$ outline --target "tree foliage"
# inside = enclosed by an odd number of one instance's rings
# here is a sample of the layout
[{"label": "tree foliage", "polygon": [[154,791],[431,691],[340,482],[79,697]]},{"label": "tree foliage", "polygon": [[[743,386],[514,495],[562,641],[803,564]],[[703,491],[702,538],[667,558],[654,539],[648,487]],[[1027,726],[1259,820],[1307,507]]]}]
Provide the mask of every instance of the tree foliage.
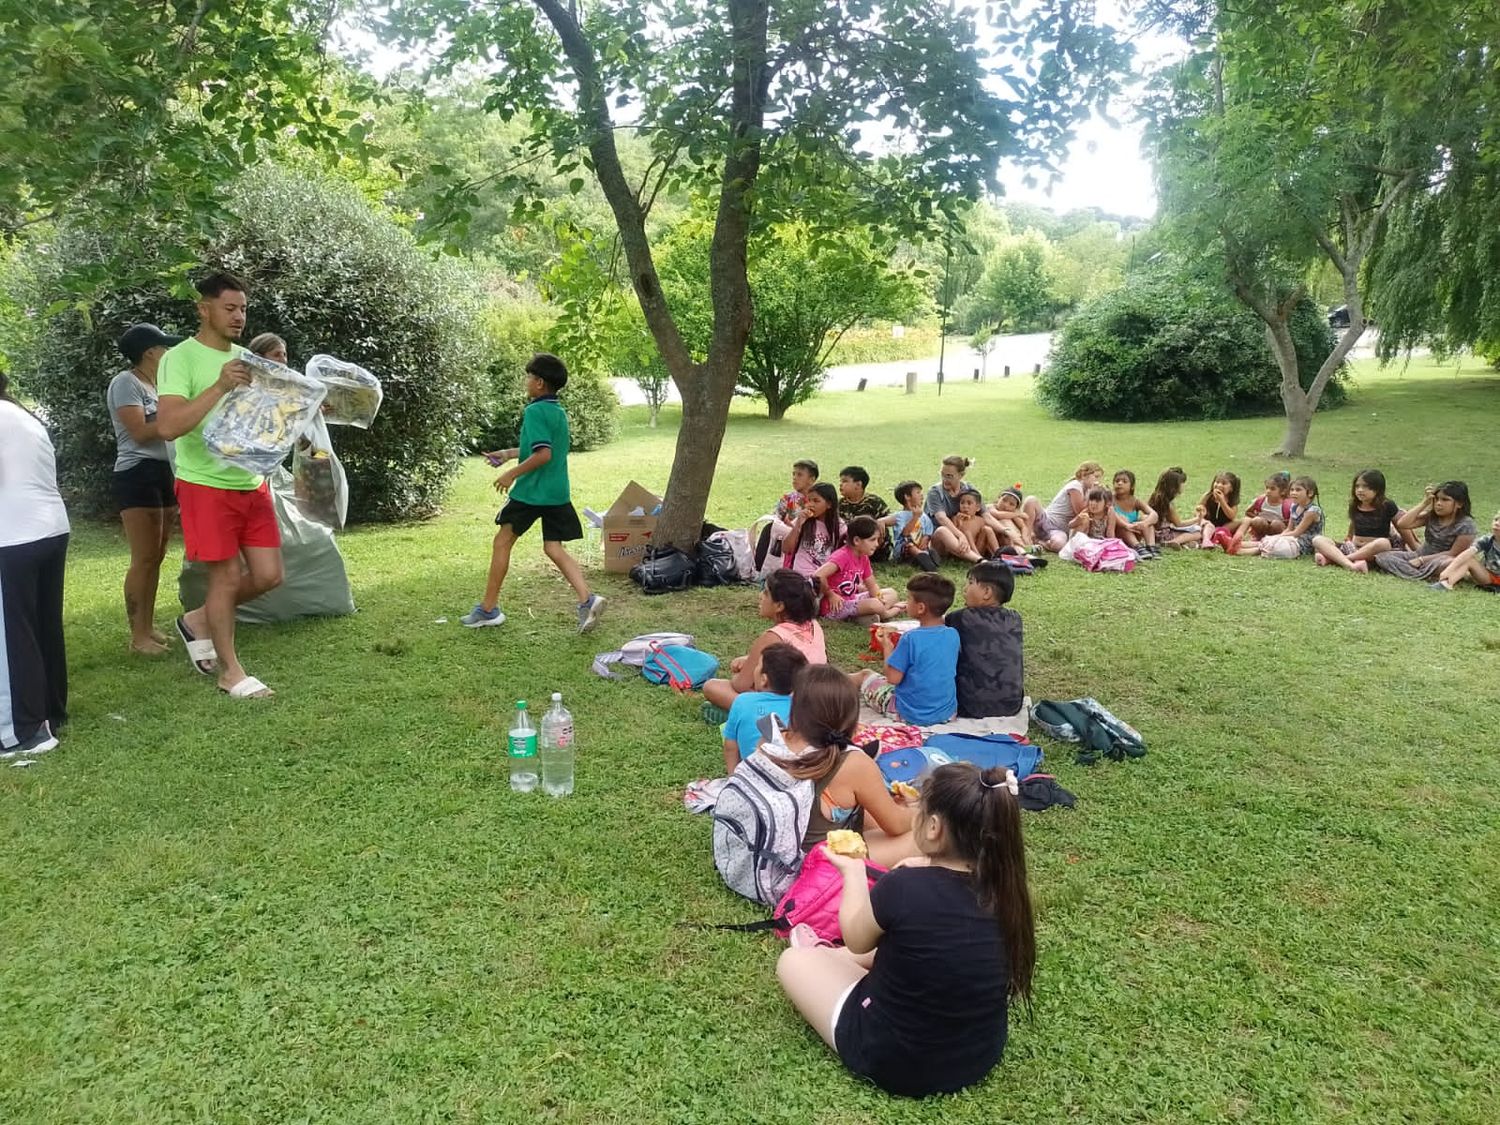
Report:
[{"label": "tree foliage", "polygon": [[[835,5],[811,1],[601,0],[582,7],[553,0],[501,5],[453,0],[416,0],[388,9],[388,35],[447,45],[438,68],[479,67],[489,90],[484,106],[504,118],[524,117],[531,127],[513,166],[480,178],[455,176],[442,166],[431,173],[446,184],[432,220],[461,223],[488,189],[514,184],[539,163],[569,178],[575,192],[593,175],[612,209],[628,280],[683,403],[683,419],[658,537],[669,544],[695,546],[752,322],[746,248],[755,227],[799,219],[823,230],[863,224],[887,237],[941,227],[994,176],[998,159],[1027,151],[1041,160],[1058,151],[1078,116],[1103,100],[1124,57],[1112,31],[1093,24],[1093,3],[1070,0],[1013,0],[987,5],[999,27],[990,52],[980,50],[974,12],[931,0],[861,0]],[[676,190],[692,191],[707,199],[715,214],[707,274],[698,283],[712,295],[713,327],[706,355],[695,358],[660,284],[647,219],[659,194]],[[638,182],[627,175],[615,136],[622,123],[647,138],[652,159]],[[517,214],[536,206],[521,197]]]},{"label": "tree foliage", "polygon": [[[310,148],[360,150],[370,123],[332,94],[332,86],[353,82],[346,72],[322,54],[323,39],[336,5],[326,0],[228,0],[218,3],[176,0],[145,4],[94,0],[36,0],[7,4],[0,20],[0,53],[7,75],[0,92],[0,240],[37,223],[88,210],[101,226],[129,226],[152,216],[168,216],[199,239],[209,237],[221,214],[221,189],[274,146],[290,142]],[[85,293],[140,264],[127,260],[96,264],[88,273],[64,279],[70,292]],[[185,245],[153,258],[151,264],[179,277],[191,262]]]},{"label": "tree foliage", "polygon": [[[1288,423],[1279,454],[1301,456],[1318,398],[1365,327],[1366,266],[1377,254],[1393,209],[1442,172],[1448,146],[1468,123],[1469,114],[1442,99],[1449,69],[1463,62],[1469,5],[1461,0],[1379,0],[1360,4],[1302,0],[1250,0],[1232,5],[1195,0],[1163,0],[1145,7],[1195,39],[1188,59],[1162,73],[1150,104],[1162,202],[1183,253],[1214,261],[1232,293],[1261,319],[1282,374],[1282,395]],[[1340,276],[1351,323],[1307,382],[1289,326],[1322,261],[1330,263]]]},{"label": "tree foliage", "polygon": [[[739,393],[765,400],[770,418],[781,419],[790,408],[808,400],[820,389],[830,356],[847,329],[866,320],[907,320],[923,305],[922,285],[911,267],[892,267],[888,258],[861,228],[816,237],[808,224],[791,222],[774,225],[750,239],[748,277],[756,309],[737,388]],[[692,218],[676,227],[660,245],[657,262],[663,288],[694,355],[705,356],[711,343],[713,314],[711,299],[698,282],[706,271],[712,234],[708,221]]]},{"label": "tree foliage", "polygon": [[[1124,287],[1084,305],[1058,332],[1049,361],[1036,383],[1037,399],[1059,417],[1105,421],[1199,420],[1276,413],[1281,407],[1279,368],[1263,345],[1263,330],[1257,318],[1220,287],[1175,272],[1159,271],[1134,275]],[[1290,330],[1308,378],[1332,347],[1332,334],[1319,307],[1306,298],[1294,314]],[[1320,403],[1327,408],[1343,402],[1342,372],[1332,380]]]},{"label": "tree foliage", "polygon": [[[386,399],[372,429],[340,428],[334,441],[351,479],[350,517],[361,521],[419,518],[435,512],[474,431],[486,390],[479,340],[473,330],[481,292],[476,277],[452,261],[435,261],[416,247],[410,235],[377,211],[347,184],[292,175],[274,166],[260,166],[239,178],[228,193],[226,219],[195,256],[242,274],[251,288],[248,332],[273,331],[285,337],[294,365],[321,351],[363,365],[381,377]],[[106,504],[115,443],[103,396],[110,377],[125,366],[114,341],[130,322],[149,321],[186,334],[197,329],[193,305],[150,281],[102,289],[83,307],[72,305],[48,321],[32,349],[19,357],[25,389],[36,397],[58,429],[60,467],[71,499],[85,511]],[[35,247],[37,300],[63,291],[68,279],[128,256],[151,268],[162,264],[162,248],[193,244],[185,230],[139,220],[127,228],[65,224],[54,242]]]}]

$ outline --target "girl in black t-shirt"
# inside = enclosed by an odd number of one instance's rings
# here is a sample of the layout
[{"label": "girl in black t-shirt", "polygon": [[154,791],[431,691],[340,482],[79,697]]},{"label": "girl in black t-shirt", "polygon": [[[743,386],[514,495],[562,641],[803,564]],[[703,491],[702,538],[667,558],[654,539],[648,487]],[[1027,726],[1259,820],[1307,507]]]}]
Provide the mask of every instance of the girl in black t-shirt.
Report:
[{"label": "girl in black t-shirt", "polygon": [[913,819],[914,838],[923,856],[900,864],[869,888],[865,862],[828,853],[845,877],[839,916],[845,947],[809,943],[799,927],[777,965],[778,979],[799,1011],[851,1069],[892,1094],[916,1096],[956,1091],[982,1080],[1000,1059],[1006,1039],[1008,1001],[1017,996],[1030,1003],[1035,946],[1014,773],[996,767],[982,772],[966,762],[940,766],[927,781]]},{"label": "girl in black t-shirt", "polygon": [[1401,533],[1392,526],[1401,513],[1397,504],[1386,496],[1386,478],[1380,470],[1363,470],[1353,478],[1349,507],[1349,533],[1341,543],[1326,535],[1320,535],[1312,540],[1318,566],[1336,565],[1352,572],[1366,573],[1369,569],[1369,560],[1400,545],[1404,546]]}]

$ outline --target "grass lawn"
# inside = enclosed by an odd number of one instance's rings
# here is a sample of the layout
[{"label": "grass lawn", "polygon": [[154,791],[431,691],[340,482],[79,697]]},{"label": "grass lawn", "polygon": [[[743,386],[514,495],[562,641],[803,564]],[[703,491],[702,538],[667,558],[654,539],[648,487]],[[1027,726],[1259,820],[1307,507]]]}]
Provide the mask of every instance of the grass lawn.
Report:
[{"label": "grass lawn", "polygon": [[[640,599],[622,577],[598,578],[612,605],[596,635],[576,638],[568,592],[529,540],[505,597],[506,627],[466,632],[455,623],[480,592],[493,523],[492,471],[467,465],[445,515],[426,525],[357,529],[341,537],[361,610],[356,617],[241,630],[245,665],[280,691],[266,704],[227,701],[175,654],[164,664],[127,659],[119,587],[127,553],[116,527],[75,528],[67,602],[74,716],[61,748],[28,770],[0,768],[4,958],[0,963],[0,1121],[11,1122],[931,1122],[1310,1121],[1489,1123],[1500,1120],[1500,736],[1500,599],[1279,562],[1182,553],[1116,577],[1056,564],[1018,589],[1033,698],[1093,695],[1141,729],[1151,749],[1143,761],[1084,769],[1050,743],[1047,764],[1080,799],[1077,810],[1027,817],[1028,849],[1040,922],[1035,1021],[1015,1015],[1005,1062],[980,1089],[925,1103],[897,1102],[849,1077],[781,997],[772,974],[779,941],[679,926],[759,917],[720,885],[709,856],[710,823],[682,810],[682,783],[717,771],[721,754],[695,703],[640,682],[606,683],[588,673],[591,655],[650,628],[685,627],[727,661],[758,631],[748,588]],[[905,399],[895,391],[825,396],[776,425],[737,405],[710,513],[721,524],[745,524],[779,495],[794,457],[867,465],[883,494],[907,475],[931,482],[946,452],[978,457],[970,477],[990,494],[1016,479],[1047,498],[1083,458],[1136,469],[1145,488],[1167,464],[1185,464],[1196,492],[1222,467],[1258,485],[1281,429],[1278,419],[1175,425],[1060,424],[1043,416],[1019,378]],[[1398,373],[1361,368],[1350,406],[1316,419],[1305,470],[1321,482],[1335,535],[1353,472],[1381,466],[1399,502],[1450,476],[1469,480],[1482,524],[1500,503],[1500,376],[1420,364]],[[560,802],[507,789],[502,734],[512,701],[555,691],[574,709],[581,748],[576,795]],[[632,411],[617,444],[574,461],[575,498],[601,509],[629,476],[659,488],[667,477],[676,413],[654,432]],[[831,629],[829,646],[851,666],[861,637]]]}]

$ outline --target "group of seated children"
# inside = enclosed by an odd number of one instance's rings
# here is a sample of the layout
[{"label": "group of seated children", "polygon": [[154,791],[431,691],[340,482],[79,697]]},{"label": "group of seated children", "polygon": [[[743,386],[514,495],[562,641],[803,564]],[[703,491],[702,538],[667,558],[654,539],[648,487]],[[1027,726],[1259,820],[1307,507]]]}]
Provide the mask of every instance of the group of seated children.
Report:
[{"label": "group of seated children", "polygon": [[913,576],[906,591],[919,625],[897,642],[886,642],[885,673],[845,673],[827,665],[810,585],[788,571],[773,572],[761,597],[761,616],[773,623],[732,666],[732,679],[707,684],[706,695],[729,704],[724,743],[728,771],[754,753],[770,753],[789,777],[812,784],[813,800],[799,846],[804,856],[839,830],[862,833],[869,860],[892,869],[871,889],[864,860],[826,851],[844,879],[838,914],[843,945],[830,944],[805,924],[795,927],[777,966],[778,980],[797,1009],[849,1069],[895,1095],[918,1096],[956,1091],[981,1081],[1001,1059],[1008,1035],[1008,1005],[1014,998],[1029,1003],[1035,944],[1015,775],[958,762],[936,768],[912,801],[893,795],[874,759],[853,745],[862,696],[899,718],[948,718],[974,691],[983,697],[1021,686],[1020,616],[1006,608],[1014,578],[1002,565],[982,562],[971,569],[963,608],[944,618],[955,592],[949,579],[926,573]]},{"label": "group of seated children", "polygon": [[[941,574],[917,573],[907,582],[906,601],[916,628],[876,630],[883,660],[879,671],[863,670],[846,674],[860,701],[889,719],[926,728],[962,718],[1010,717],[1020,711],[1024,698],[1022,618],[1007,605],[1014,591],[1014,576],[1006,566],[985,560],[969,570],[960,610],[948,612],[956,596],[954,584]],[[773,623],[757,637],[746,654],[731,661],[729,678],[708,680],[703,686],[706,718],[724,723],[724,756],[727,773],[764,741],[765,715],[787,721],[796,695],[792,685],[805,667],[827,666],[826,646],[812,586],[785,570],[772,572],[760,597],[759,616]]]}]

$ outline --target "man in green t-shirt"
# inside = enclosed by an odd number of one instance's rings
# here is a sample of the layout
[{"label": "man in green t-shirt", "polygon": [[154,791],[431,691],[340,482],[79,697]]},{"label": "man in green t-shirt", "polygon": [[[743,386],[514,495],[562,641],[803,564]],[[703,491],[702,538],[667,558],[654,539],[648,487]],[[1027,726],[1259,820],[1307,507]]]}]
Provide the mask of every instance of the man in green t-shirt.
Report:
[{"label": "man in green t-shirt", "polygon": [[525,388],[529,401],[523,413],[518,447],[483,454],[495,468],[514,458],[520,463],[500,475],[493,487],[511,497],[495,518],[499,528],[493,542],[491,566],[483,599],[460,622],[470,628],[499,625],[506,621],[497,604],[514,544],[535,522],[541,521],[544,551],[578,595],[578,630],[583,633],[595,625],[605,605],[605,598],[591,593],[577,561],[567,551],[562,543],[582,538],[582,527],[571,499],[567,465],[570,437],[567,415],[556,397],[569,378],[565,365],[554,355],[538,352],[525,367]]},{"label": "man in green t-shirt", "polygon": [[175,444],[176,493],[180,509],[186,557],[207,564],[208,584],[205,605],[177,618],[176,627],[195,669],[208,676],[217,673],[218,687],[235,698],[265,697],[273,693],[258,679],[248,675],[238,661],[234,645],[236,607],[281,584],[283,577],[279,530],[265,479],[214,458],[203,442],[202,426],[211,409],[235,388],[249,384],[253,375],[234,342],[244,330],[247,306],[246,285],[231,274],[216,271],[197,283],[199,332],[166,351],[158,370],[158,432]]}]

